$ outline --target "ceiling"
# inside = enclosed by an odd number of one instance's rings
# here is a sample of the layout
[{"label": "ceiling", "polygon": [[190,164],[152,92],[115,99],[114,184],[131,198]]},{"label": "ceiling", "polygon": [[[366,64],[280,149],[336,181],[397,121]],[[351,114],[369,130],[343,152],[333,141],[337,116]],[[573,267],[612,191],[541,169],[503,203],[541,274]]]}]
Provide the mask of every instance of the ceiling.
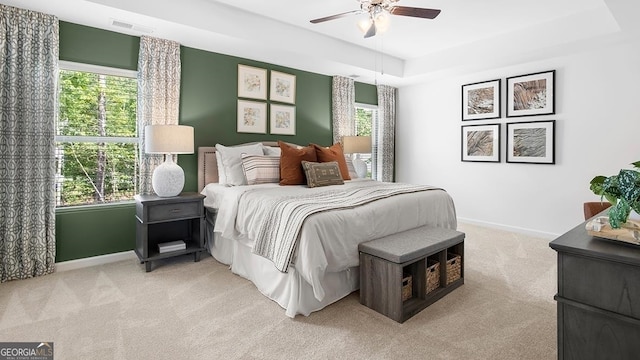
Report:
[{"label": "ceiling", "polygon": [[[329,75],[352,76],[363,82],[379,82],[397,86],[408,85],[454,72],[478,71],[591,49],[595,46],[638,38],[640,27],[635,20],[640,13],[640,6],[629,0],[401,0],[396,5],[442,9],[440,15],[433,20],[391,15],[389,29],[383,34],[365,40],[356,24],[364,15],[355,15],[313,25],[308,20],[359,9],[358,0],[183,0],[179,1],[137,0],[50,0],[44,1],[16,0],[0,0],[6,4],[57,15],[62,20],[139,36],[144,34],[178,41],[183,45]],[[136,25],[132,30],[113,25],[113,20]]]}]

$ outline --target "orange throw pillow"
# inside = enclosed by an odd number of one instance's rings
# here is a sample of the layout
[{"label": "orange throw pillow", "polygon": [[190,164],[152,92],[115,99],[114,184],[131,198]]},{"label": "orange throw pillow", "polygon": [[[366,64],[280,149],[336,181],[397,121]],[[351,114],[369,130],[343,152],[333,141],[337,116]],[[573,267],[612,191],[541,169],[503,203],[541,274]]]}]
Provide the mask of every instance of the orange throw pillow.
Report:
[{"label": "orange throw pillow", "polygon": [[342,146],[339,142],[327,148],[316,144],[309,144],[315,148],[317,158],[319,162],[328,162],[335,161],[338,163],[339,167],[343,180],[351,180],[348,169]]},{"label": "orange throw pillow", "polygon": [[298,149],[287,144],[281,141],[277,141],[281,150],[280,165],[280,185],[306,185],[307,183],[306,177],[301,163],[303,161],[317,162],[316,152],[313,146],[309,146]]}]

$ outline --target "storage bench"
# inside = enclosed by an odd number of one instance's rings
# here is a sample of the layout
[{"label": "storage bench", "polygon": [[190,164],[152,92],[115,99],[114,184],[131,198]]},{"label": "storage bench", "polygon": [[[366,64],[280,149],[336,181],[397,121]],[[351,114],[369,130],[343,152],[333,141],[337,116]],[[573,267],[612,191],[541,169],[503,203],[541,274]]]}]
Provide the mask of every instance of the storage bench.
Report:
[{"label": "storage bench", "polygon": [[[398,322],[403,322],[464,283],[464,233],[449,229],[423,226],[359,244],[360,274],[360,303]],[[427,279],[434,276],[433,272],[428,276],[427,271],[434,271],[439,268],[439,278],[438,287],[434,289],[433,277],[429,287]],[[410,295],[407,297],[408,287],[410,285]],[[436,261],[440,266],[435,266]],[[409,276],[411,281],[406,281]]]}]

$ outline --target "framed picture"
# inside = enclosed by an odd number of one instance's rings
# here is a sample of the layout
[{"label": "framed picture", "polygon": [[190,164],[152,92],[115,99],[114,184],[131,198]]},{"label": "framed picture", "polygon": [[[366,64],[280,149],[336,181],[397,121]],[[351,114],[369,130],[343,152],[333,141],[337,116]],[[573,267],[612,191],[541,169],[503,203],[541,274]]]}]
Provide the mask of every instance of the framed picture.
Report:
[{"label": "framed picture", "polygon": [[462,85],[462,120],[474,120],[500,118],[501,114],[500,110],[501,88],[501,83],[500,79]]},{"label": "framed picture", "polygon": [[523,122],[513,123],[507,123],[507,138],[506,142],[507,152],[507,156],[506,161],[510,163],[522,163],[551,164],[555,164],[555,120],[550,120],[546,121]]},{"label": "framed picture", "polygon": [[555,70],[507,78],[507,117],[513,117],[555,114]]},{"label": "framed picture", "polygon": [[462,132],[461,161],[487,162],[500,162],[500,124],[486,124],[484,125],[472,125],[462,126]]},{"label": "framed picture", "polygon": [[295,104],[296,76],[275,71],[271,71],[270,100],[275,101],[288,103]]},{"label": "framed picture", "polygon": [[265,69],[257,68],[238,64],[238,97],[267,100],[267,70]]},{"label": "framed picture", "polygon": [[295,107],[291,106],[271,104],[270,115],[270,134],[289,135],[295,135],[295,127],[296,123],[295,112]]},{"label": "framed picture", "polygon": [[254,101],[238,100],[237,117],[237,132],[248,133],[255,133],[266,134],[266,111],[267,113],[266,103],[256,102]]}]

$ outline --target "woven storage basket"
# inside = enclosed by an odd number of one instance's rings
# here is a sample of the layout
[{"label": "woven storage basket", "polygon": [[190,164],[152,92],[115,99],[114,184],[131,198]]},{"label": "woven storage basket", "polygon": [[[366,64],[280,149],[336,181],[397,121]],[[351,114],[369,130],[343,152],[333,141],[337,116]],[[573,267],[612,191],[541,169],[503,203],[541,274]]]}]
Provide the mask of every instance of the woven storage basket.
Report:
[{"label": "woven storage basket", "polygon": [[402,284],[402,301],[406,301],[412,297],[412,276],[409,274],[405,274],[403,275]]},{"label": "woven storage basket", "polygon": [[438,261],[427,259],[426,278],[427,285],[426,288],[426,292],[427,294],[438,288],[440,285],[440,264]]},{"label": "woven storage basket", "polygon": [[447,285],[461,278],[461,256],[453,253],[447,253],[447,257],[446,268],[447,278],[446,283]]}]

